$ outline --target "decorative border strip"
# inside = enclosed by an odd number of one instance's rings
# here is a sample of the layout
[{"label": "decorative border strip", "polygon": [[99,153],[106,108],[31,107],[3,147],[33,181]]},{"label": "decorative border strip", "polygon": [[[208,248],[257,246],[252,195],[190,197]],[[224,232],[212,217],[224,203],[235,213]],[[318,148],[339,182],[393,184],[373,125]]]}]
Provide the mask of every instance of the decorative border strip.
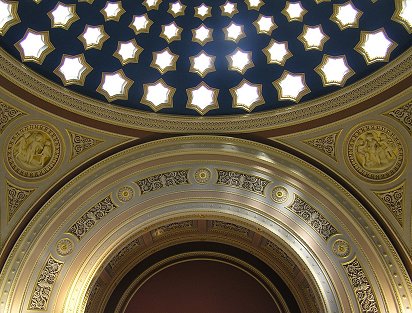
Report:
[{"label": "decorative border strip", "polygon": [[238,172],[230,170],[217,169],[217,173],[218,175],[217,179],[216,184],[229,186],[230,187],[238,188],[262,195],[263,195],[266,187],[270,181],[258,176]]},{"label": "decorative border strip", "polygon": [[96,204],[79,218],[76,223],[72,225],[68,231],[70,233],[77,237],[80,241],[84,235],[101,219],[106,215],[110,213],[110,212],[118,207],[116,204],[114,204],[111,198],[111,194]]},{"label": "decorative border strip", "polygon": [[289,206],[287,208],[291,211],[297,215],[316,231],[321,237],[327,241],[330,237],[339,233],[336,229],[319,211],[314,208],[304,200],[295,194],[293,203]]},{"label": "decorative border strip", "polygon": [[40,310],[44,311],[47,310],[47,306],[52,292],[53,287],[62,268],[64,263],[55,259],[50,255],[43,267],[36,282],[35,286],[32,293],[30,303],[28,309],[31,310]]},{"label": "decorative border strip", "polygon": [[161,189],[165,187],[176,186],[181,185],[185,185],[189,184],[188,175],[189,169],[184,170],[172,171],[154,175],[135,182],[138,186],[140,188],[141,194],[149,193],[150,192]]}]

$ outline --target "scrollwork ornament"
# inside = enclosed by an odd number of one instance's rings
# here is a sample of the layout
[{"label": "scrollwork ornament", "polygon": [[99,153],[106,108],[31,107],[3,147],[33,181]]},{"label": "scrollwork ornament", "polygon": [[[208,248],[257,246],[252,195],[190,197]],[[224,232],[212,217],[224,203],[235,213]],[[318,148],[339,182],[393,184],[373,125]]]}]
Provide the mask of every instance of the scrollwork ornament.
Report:
[{"label": "scrollwork ornament", "polygon": [[134,192],[133,188],[128,186],[125,186],[120,188],[117,194],[117,198],[122,202],[127,202],[131,200],[134,196]]},{"label": "scrollwork ornament", "polygon": [[402,167],[404,162],[405,149],[397,134],[388,126],[383,125],[379,123],[367,124],[356,127],[347,137],[347,161],[352,169],[363,178],[375,181],[383,181],[397,175]]},{"label": "scrollwork ornament", "polygon": [[202,168],[197,170],[194,175],[195,181],[200,184],[204,184],[208,182],[211,176],[211,172],[207,169],[206,168]]},{"label": "scrollwork ornament", "polygon": [[286,188],[282,186],[276,186],[272,189],[272,193],[271,195],[274,202],[279,204],[283,203],[287,201],[289,197],[289,194]]},{"label": "scrollwork ornament", "polygon": [[71,252],[72,254],[73,248],[74,246],[73,241],[68,238],[63,238],[59,240],[56,245],[56,250],[59,255],[64,256],[69,255]]},{"label": "scrollwork ornament", "polygon": [[346,257],[350,254],[351,250],[351,248],[348,242],[342,239],[338,239],[336,240],[335,240],[332,246],[332,250],[335,255],[341,258],[345,258]]},{"label": "scrollwork ornament", "polygon": [[56,132],[52,128],[43,123],[31,123],[19,129],[10,139],[7,145],[6,158],[11,169],[20,176],[27,179],[37,179],[45,175],[55,168],[60,159],[62,154],[61,145],[61,141]]},{"label": "scrollwork ornament", "polygon": [[26,114],[22,112],[16,108],[10,105],[5,103],[0,100],[0,135],[8,125],[14,120],[21,116],[25,115]]}]

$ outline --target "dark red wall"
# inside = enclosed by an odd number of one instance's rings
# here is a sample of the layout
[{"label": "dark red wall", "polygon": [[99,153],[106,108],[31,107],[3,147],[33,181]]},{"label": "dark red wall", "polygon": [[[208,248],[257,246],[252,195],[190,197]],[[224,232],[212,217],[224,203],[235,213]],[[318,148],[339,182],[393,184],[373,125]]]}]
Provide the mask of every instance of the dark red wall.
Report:
[{"label": "dark red wall", "polygon": [[280,313],[271,297],[264,287],[252,277],[241,270],[230,265],[215,261],[199,260],[194,260],[176,264],[162,270],[143,284],[130,301],[125,313]]}]

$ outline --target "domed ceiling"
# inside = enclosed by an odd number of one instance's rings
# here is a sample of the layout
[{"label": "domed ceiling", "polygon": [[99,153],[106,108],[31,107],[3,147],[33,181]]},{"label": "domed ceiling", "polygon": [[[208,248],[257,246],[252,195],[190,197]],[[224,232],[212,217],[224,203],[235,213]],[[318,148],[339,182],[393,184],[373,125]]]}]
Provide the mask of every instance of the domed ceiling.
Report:
[{"label": "domed ceiling", "polygon": [[243,114],[294,106],[338,90],[367,76],[398,56],[412,45],[412,0],[360,0],[347,1],[313,0],[289,1],[259,0],[165,0],[123,1],[88,0],[70,1],[14,1],[0,0],[0,44],[4,50],[36,72],[71,90],[111,104],[143,111],[189,116]]}]

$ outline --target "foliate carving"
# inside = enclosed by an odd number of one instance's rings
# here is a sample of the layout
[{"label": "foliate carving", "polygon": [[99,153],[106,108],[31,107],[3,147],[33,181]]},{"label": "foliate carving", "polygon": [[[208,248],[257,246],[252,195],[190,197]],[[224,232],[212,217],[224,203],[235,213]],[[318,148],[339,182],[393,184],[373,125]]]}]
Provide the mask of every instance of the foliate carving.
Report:
[{"label": "foliate carving", "polygon": [[372,180],[383,180],[392,177],[398,173],[403,163],[404,157],[404,149],[402,144],[395,132],[391,130],[387,127],[379,124],[369,124],[361,126],[356,129],[349,135],[347,156],[350,164],[355,171],[363,177]]},{"label": "foliate carving", "polygon": [[14,107],[10,105],[6,104],[0,100],[0,135],[8,125],[10,123],[15,119],[21,116],[25,115],[26,114],[22,112]]},{"label": "foliate carving", "polygon": [[201,168],[203,169],[198,169],[195,173],[194,177],[196,182],[200,184],[204,184],[208,182],[211,176],[211,172],[207,169],[205,168]]},{"label": "foliate carving", "polygon": [[87,292],[88,296],[87,297],[87,301],[85,307],[85,311],[83,312],[93,312],[92,310],[94,305],[97,303],[96,298],[100,292],[101,288],[99,282],[96,282],[95,284],[91,286]]},{"label": "foliate carving", "polygon": [[35,189],[31,189],[27,188],[19,187],[10,183],[11,182],[7,182],[6,185],[7,191],[7,195],[8,217],[9,222],[22,204],[30,195]]},{"label": "foliate carving", "polygon": [[375,192],[375,193],[390,211],[397,220],[402,227],[403,225],[403,212],[404,202],[405,182],[399,186],[387,191]]},{"label": "foliate carving", "polygon": [[296,266],[295,262],[285,253],[283,249],[282,249],[277,245],[271,241],[267,240],[266,243],[265,247],[270,251],[275,258],[279,259],[287,266],[294,270]]},{"label": "foliate carving", "polygon": [[37,123],[27,125],[22,128],[13,136],[11,138],[7,146],[7,161],[14,172],[25,178],[39,178],[47,173],[55,167],[61,155],[61,146],[59,138],[53,129],[44,124]]},{"label": "foliate carving", "polygon": [[304,144],[305,143],[313,147],[323,153],[336,160],[336,143],[340,130],[339,132],[331,133],[326,135],[313,138],[304,141]]},{"label": "foliate carving", "polygon": [[29,310],[47,310],[47,307],[53,287],[62,268],[64,263],[59,261],[55,259],[50,255],[42,269],[33,291],[29,305]]},{"label": "foliate carving", "polygon": [[103,142],[104,141],[95,138],[77,133],[76,132],[68,131],[71,140],[72,148],[71,155],[71,159],[75,158],[77,156],[83,152]]},{"label": "foliate carving", "polygon": [[337,239],[333,244],[332,246],[332,250],[335,255],[339,257],[344,258],[348,256],[350,254],[351,250],[350,246],[348,242],[342,239]]},{"label": "foliate carving", "polygon": [[268,185],[269,181],[263,178],[256,176],[238,172],[227,170],[217,170],[218,176],[217,180],[217,184],[220,184],[232,187],[240,188],[245,190],[264,195],[264,191],[266,186]]},{"label": "foliate carving", "polygon": [[151,176],[137,181],[136,183],[139,187],[142,195],[143,194],[154,191],[165,187],[181,185],[189,184],[188,175],[188,169],[182,170],[167,172]]},{"label": "foliate carving", "polygon": [[178,231],[185,230],[193,228],[193,221],[185,221],[181,222],[177,222],[171,223],[167,225],[162,226],[152,231],[151,233],[154,238],[159,237],[173,231]]},{"label": "foliate carving", "polygon": [[386,113],[386,115],[387,115],[393,118],[402,124],[409,132],[412,136],[412,101],[398,107],[393,110]]},{"label": "foliate carving", "polygon": [[319,212],[309,204],[297,195],[295,195],[293,203],[289,206],[287,208],[296,214],[301,218],[319,234],[323,239],[328,240],[332,235],[339,233],[334,226]]},{"label": "foliate carving", "polygon": [[287,201],[289,197],[289,193],[287,189],[285,187],[281,186],[275,186],[272,191],[272,193],[271,195],[274,202],[279,204]]},{"label": "foliate carving", "polygon": [[138,248],[141,247],[141,242],[140,244],[139,238],[137,238],[129,243],[123,248],[110,260],[109,264],[113,270],[117,265],[123,258],[125,256],[134,251]]},{"label": "foliate carving", "polygon": [[232,223],[215,220],[213,220],[212,223],[212,228],[217,229],[219,229],[227,231],[234,232],[241,235],[241,236],[248,237],[249,237],[250,231],[250,230],[246,228]]},{"label": "foliate carving", "polygon": [[108,196],[102,200],[95,205],[80,217],[75,224],[71,226],[68,232],[72,234],[81,240],[84,235],[101,219],[106,215],[110,213],[110,212],[118,207],[117,205],[112,202],[111,196]]},{"label": "foliate carving", "polygon": [[378,313],[379,311],[378,306],[375,295],[368,279],[365,274],[363,269],[360,264],[356,258],[350,262],[343,265],[345,271],[350,281],[357,299],[361,313]]},{"label": "foliate carving", "polygon": [[131,200],[134,196],[134,192],[133,188],[128,186],[125,186],[120,188],[117,194],[117,198],[122,202],[127,202]]},{"label": "foliate carving", "polygon": [[59,255],[64,256],[69,255],[73,250],[74,245],[72,240],[68,238],[63,238],[59,240],[56,245],[56,250]]}]

